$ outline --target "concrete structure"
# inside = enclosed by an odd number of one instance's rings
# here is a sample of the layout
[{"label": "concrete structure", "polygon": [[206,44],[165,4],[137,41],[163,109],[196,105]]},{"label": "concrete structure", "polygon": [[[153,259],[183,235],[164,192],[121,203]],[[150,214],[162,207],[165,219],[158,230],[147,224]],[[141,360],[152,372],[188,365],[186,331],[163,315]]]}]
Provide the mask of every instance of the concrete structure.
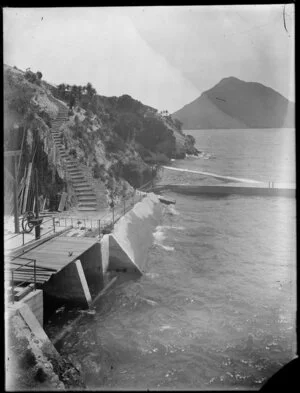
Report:
[{"label": "concrete structure", "polygon": [[162,166],[163,169],[165,169],[180,172],[185,172],[203,175],[204,176],[211,177],[222,180],[229,181],[258,184],[262,183],[262,182],[250,179],[240,178],[230,176],[226,176],[213,173],[209,172],[200,171],[187,169],[173,167],[167,166]]},{"label": "concrete structure", "polygon": [[140,202],[139,202],[124,216],[116,223],[112,234],[104,236],[101,242],[102,261],[103,275],[110,271],[124,271],[125,268],[127,272],[138,272],[142,273],[145,269],[145,262],[147,258],[147,253],[149,248],[153,242],[153,233],[161,218],[162,210],[160,202],[158,198],[155,194],[151,193]]},{"label": "concrete structure", "polygon": [[41,326],[43,326],[44,322],[43,318],[44,318],[43,296],[43,291],[41,290],[36,290],[32,291],[28,294],[22,299],[18,302],[17,301],[17,307],[19,307],[18,304],[19,303],[20,307],[23,304],[29,305],[28,306]]},{"label": "concrete structure", "polygon": [[296,193],[295,186],[289,185],[285,186],[281,184],[272,183],[273,187],[269,187],[269,183],[262,183],[258,185],[256,184],[242,184],[236,185],[237,184],[214,185],[195,185],[173,184],[165,184],[159,185],[154,188],[154,191],[158,191],[167,190],[179,193],[191,195],[200,195],[204,194],[217,195],[228,195],[232,194],[241,195],[249,195],[272,196],[295,197]]},{"label": "concrete structure", "polygon": [[[110,281],[112,272],[143,273],[148,250],[153,242],[153,233],[160,220],[162,211],[159,198],[153,192],[139,202],[125,215],[117,221],[112,234],[105,235],[100,242],[93,238],[77,238],[62,236],[58,236],[38,244],[33,248],[27,248],[21,257],[36,261],[36,282],[46,294],[59,300],[89,306],[93,300]],[[34,282],[33,265],[29,265],[14,272],[15,281],[22,281],[27,280],[28,284]],[[22,261],[19,257],[10,263],[24,264],[24,258]],[[30,293],[29,298],[34,297]]]},{"label": "concrete structure", "polygon": [[43,285],[43,289],[45,293],[51,296],[60,300],[65,300],[74,303],[78,304],[89,305],[92,300],[91,295],[87,281],[84,272],[81,261],[77,260],[72,262],[69,264],[57,274],[52,277],[48,282]]},{"label": "concrete structure", "polygon": [[[16,375],[21,373],[36,372],[41,368],[47,377],[47,380],[44,389],[50,390],[55,389],[64,390],[65,386],[59,379],[58,375],[55,374],[53,367],[49,359],[59,359],[60,356],[46,334],[38,320],[30,308],[29,305],[23,302],[19,302],[8,306],[5,313],[6,331],[6,390],[16,390]],[[30,370],[22,371],[19,367],[17,360],[20,354],[24,354],[29,349],[35,358],[36,364],[31,366]],[[13,344],[9,339],[17,340],[19,348],[16,354]]]},{"label": "concrete structure", "polygon": [[135,262],[130,254],[130,253],[126,247],[122,247],[113,234],[109,234],[109,270],[118,272],[119,271],[133,273],[137,272],[142,273],[139,267]]},{"label": "concrete structure", "polygon": [[[90,246],[85,248],[82,253],[76,254],[76,260],[69,263],[61,270],[50,278],[42,287],[46,294],[50,295],[55,298],[78,304],[89,305],[94,297],[102,290],[104,286],[102,262],[100,243],[94,239],[87,238],[83,238],[83,240],[90,240]],[[81,239],[77,239],[77,242],[80,243]]]}]

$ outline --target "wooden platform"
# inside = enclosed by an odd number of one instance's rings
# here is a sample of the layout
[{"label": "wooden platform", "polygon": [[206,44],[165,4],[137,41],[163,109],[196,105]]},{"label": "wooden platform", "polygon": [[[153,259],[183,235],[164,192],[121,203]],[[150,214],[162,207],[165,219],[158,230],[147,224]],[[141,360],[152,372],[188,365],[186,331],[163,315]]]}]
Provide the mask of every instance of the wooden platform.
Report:
[{"label": "wooden platform", "polygon": [[42,284],[50,279],[51,275],[57,273],[70,263],[76,260],[86,251],[99,241],[93,238],[83,238],[62,236],[58,236],[43,243],[35,248],[21,254],[19,259],[18,257],[11,262],[9,257],[5,262],[5,278],[10,281],[11,277],[11,270],[16,268],[22,265],[21,269],[14,271],[14,281],[19,281],[34,282],[34,268],[32,263],[28,266],[22,266],[23,265],[28,262],[22,258],[26,258],[36,260],[36,282]]}]

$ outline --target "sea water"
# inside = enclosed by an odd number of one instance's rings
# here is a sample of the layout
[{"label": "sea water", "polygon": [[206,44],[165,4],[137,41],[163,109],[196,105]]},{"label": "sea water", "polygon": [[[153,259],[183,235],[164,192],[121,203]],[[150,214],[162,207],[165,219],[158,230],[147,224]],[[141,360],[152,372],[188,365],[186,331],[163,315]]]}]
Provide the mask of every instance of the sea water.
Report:
[{"label": "sea water", "polygon": [[[60,351],[69,357],[81,372],[89,388],[116,389],[259,389],[266,380],[285,364],[295,357],[296,345],[295,321],[296,313],[296,222],[295,199],[279,197],[241,196],[192,196],[168,193],[171,198],[176,199],[176,205],[163,206],[163,219],[153,233],[154,241],[148,254],[146,273],[141,278],[122,279],[101,298],[92,312],[85,314],[71,334],[61,343]],[[203,152],[199,158],[191,157],[184,160],[176,160],[171,164],[178,167],[264,181],[294,182],[295,177],[294,130],[199,130],[186,132],[196,137],[196,146]],[[217,181],[198,176],[164,170],[159,181],[191,184]],[[45,327],[51,337],[65,324],[65,314],[60,325],[58,312],[55,322]],[[69,319],[76,316],[80,309],[67,312]]]}]

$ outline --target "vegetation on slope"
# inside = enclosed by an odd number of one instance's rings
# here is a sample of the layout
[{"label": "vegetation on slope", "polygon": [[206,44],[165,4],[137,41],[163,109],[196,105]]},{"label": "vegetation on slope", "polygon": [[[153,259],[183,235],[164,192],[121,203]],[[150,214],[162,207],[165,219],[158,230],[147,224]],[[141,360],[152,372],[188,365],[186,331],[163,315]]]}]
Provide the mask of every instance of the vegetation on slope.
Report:
[{"label": "vegetation on slope", "polygon": [[[133,186],[138,187],[150,180],[157,169],[157,165],[168,163],[172,157],[178,157],[176,139],[174,132],[180,133],[185,142],[183,144],[186,150],[192,149],[195,141],[190,137],[183,136],[180,121],[172,119],[170,115],[160,113],[154,108],[147,106],[127,95],[116,97],[107,97],[99,95],[90,83],[85,86],[70,86],[62,84],[53,90],[53,95],[69,104],[76,124],[70,127],[74,131],[73,138],[86,139],[86,144],[93,142],[85,149],[91,151],[101,145],[102,149],[105,153],[106,159],[110,161],[109,173],[116,179],[123,178]],[[93,165],[95,175],[105,176],[105,160],[96,159]],[[97,158],[96,150],[92,157]],[[195,147],[192,153],[197,153]],[[185,151],[181,156],[185,157]]]},{"label": "vegetation on slope", "polygon": [[[160,113],[154,108],[147,106],[127,95],[116,97],[100,96],[90,82],[83,86],[61,84],[56,87],[43,81],[41,72],[34,73],[28,69],[25,73],[15,68],[5,66],[4,80],[5,84],[5,126],[4,139],[6,149],[23,149],[22,166],[26,167],[34,158],[39,160],[39,179],[44,197],[62,191],[65,180],[58,169],[59,163],[53,161],[53,141],[50,129],[52,121],[58,113],[58,108],[55,104],[55,98],[64,101],[69,107],[69,119],[61,126],[61,141],[69,155],[74,157],[93,177],[95,182],[102,182],[111,196],[122,196],[130,189],[139,187],[152,179],[161,164],[167,164],[171,158],[184,158],[186,153],[197,154],[192,137],[183,135],[180,120],[174,120],[166,111]],[[19,182],[22,177],[22,172],[19,176]]]}]

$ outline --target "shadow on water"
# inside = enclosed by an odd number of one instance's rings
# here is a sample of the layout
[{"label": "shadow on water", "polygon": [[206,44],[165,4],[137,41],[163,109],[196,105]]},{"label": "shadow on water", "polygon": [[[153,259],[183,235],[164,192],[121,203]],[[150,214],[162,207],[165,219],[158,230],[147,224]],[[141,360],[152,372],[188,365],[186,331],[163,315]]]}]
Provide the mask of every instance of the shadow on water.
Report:
[{"label": "shadow on water", "polygon": [[[44,328],[50,339],[52,339],[57,336],[60,332],[73,322],[77,318],[81,315],[90,316],[95,314],[95,308],[101,312],[106,311],[102,309],[104,305],[103,298],[107,298],[107,293],[97,299],[95,298],[90,308],[85,304],[81,304],[63,301],[44,293]],[[109,291],[110,293],[116,289],[119,286],[130,281],[138,281],[142,275],[138,272],[115,271],[117,272],[111,272],[110,280],[116,279],[115,283]],[[61,344],[59,340],[55,345],[59,351]]]}]

